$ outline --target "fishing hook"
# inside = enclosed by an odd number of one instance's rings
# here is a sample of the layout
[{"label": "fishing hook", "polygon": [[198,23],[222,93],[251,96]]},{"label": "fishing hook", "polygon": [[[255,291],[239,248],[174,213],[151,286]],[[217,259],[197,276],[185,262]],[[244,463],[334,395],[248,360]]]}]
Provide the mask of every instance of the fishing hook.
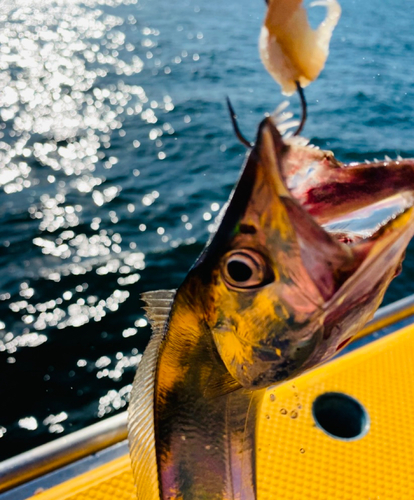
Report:
[{"label": "fishing hook", "polygon": [[248,148],[253,148],[254,144],[250,142],[245,138],[241,132],[237,122],[237,117],[233,107],[230,100],[228,96],[226,98],[228,108],[234,131],[236,135],[240,142]]},{"label": "fishing hook", "polygon": [[302,115],[300,123],[297,129],[294,133],[293,135],[295,136],[299,135],[301,131],[302,131],[306,121],[307,115],[307,105],[303,89],[300,84],[299,81],[295,81],[296,86],[298,91],[301,103],[302,111]]}]

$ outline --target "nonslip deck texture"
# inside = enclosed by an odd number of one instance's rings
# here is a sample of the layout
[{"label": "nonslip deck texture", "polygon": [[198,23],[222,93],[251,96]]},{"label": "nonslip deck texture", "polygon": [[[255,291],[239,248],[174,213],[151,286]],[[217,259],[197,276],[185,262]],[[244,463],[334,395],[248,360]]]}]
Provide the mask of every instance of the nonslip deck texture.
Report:
[{"label": "nonslip deck texture", "polygon": [[[331,362],[299,378],[267,391],[263,399],[261,416],[258,426],[257,442],[258,500],[414,500],[414,328],[411,326]],[[123,457],[95,470],[34,496],[32,500],[77,500],[136,499],[128,457]],[[356,398],[366,409],[370,418],[370,429],[364,437],[353,441],[342,441],[329,436],[316,426],[312,414],[312,404],[316,397],[327,392],[340,392]]]}]

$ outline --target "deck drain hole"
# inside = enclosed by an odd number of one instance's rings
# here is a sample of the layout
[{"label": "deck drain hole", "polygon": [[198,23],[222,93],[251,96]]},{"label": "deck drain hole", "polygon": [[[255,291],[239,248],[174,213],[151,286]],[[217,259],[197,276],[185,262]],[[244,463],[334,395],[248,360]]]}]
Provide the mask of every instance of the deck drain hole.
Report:
[{"label": "deck drain hole", "polygon": [[343,393],[330,392],[318,396],[314,401],[312,410],[314,419],[318,427],[331,436],[338,439],[347,440],[353,440],[361,438],[368,432],[369,426],[369,416],[364,407],[355,399]]}]

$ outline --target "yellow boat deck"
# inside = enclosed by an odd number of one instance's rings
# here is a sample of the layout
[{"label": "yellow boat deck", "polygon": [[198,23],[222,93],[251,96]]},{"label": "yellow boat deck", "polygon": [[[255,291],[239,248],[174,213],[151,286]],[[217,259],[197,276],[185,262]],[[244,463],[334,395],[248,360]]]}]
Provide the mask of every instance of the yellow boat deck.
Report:
[{"label": "yellow boat deck", "polygon": [[[410,326],[356,350],[294,380],[267,391],[263,401],[258,431],[257,486],[259,500],[414,500],[414,326]],[[34,496],[32,500],[47,500],[136,499],[128,456],[124,456]],[[315,399],[324,394],[328,402],[328,429],[332,434],[349,436],[343,440],[326,432],[315,421],[324,422],[323,397],[315,404]],[[346,425],[358,416],[361,428],[353,433],[352,425]],[[344,409],[347,404],[349,411],[345,421],[334,411]],[[338,396],[338,392],[354,399]],[[365,415],[357,402],[367,411]]]}]

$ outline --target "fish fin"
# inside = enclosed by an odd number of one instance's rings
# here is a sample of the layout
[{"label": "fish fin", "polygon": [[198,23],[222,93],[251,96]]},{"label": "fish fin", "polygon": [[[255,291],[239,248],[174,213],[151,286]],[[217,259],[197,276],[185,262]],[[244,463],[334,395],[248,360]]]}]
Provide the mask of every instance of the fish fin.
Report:
[{"label": "fish fin", "polygon": [[142,294],[142,299],[146,304],[146,315],[152,327],[153,334],[149,343],[139,364],[131,392],[128,413],[128,434],[131,462],[137,493],[137,499],[142,500],[160,500],[160,495],[156,454],[156,446],[154,430],[154,399],[155,377],[159,349],[164,336],[169,316],[176,290],[161,290]]},{"label": "fish fin", "polygon": [[206,386],[206,388],[204,391],[204,397],[211,399],[231,393],[241,388],[241,385],[233,378],[229,372],[225,372],[222,376],[218,378],[214,378],[214,381],[210,381]]},{"label": "fish fin", "polygon": [[151,325],[154,334],[158,333],[161,328],[162,332],[168,319],[170,310],[177,290],[173,290],[161,290],[146,292],[141,294],[141,298],[146,305],[142,308],[146,311],[146,315]]}]

